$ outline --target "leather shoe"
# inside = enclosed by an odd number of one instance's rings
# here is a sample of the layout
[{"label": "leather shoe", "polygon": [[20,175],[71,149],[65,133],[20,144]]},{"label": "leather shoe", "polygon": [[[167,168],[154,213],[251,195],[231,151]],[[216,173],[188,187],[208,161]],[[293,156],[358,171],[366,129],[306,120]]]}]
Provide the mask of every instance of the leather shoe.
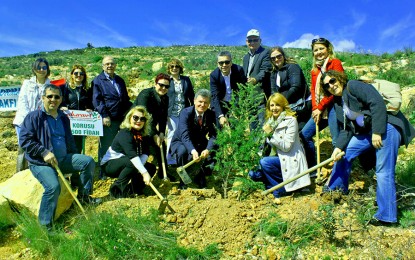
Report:
[{"label": "leather shoe", "polygon": [[398,226],[398,223],[390,222],[383,221],[375,218],[373,216],[373,218],[369,220],[367,224],[369,224],[375,226],[381,226],[390,227],[394,227]]}]

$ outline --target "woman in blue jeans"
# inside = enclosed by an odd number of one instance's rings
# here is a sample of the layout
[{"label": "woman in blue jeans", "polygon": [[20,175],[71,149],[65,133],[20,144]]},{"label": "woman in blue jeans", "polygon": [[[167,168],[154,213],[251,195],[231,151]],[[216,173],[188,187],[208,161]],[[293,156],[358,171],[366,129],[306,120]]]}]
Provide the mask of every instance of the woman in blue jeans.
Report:
[{"label": "woman in blue jeans", "polygon": [[320,88],[321,74],[329,70],[334,70],[342,72],[344,71],[341,61],[335,57],[334,48],[330,41],[324,38],[312,39],[311,47],[313,54],[313,67],[311,71],[311,90],[312,112],[310,119],[301,130],[300,137],[302,138],[307,158],[308,166],[312,167],[316,165],[316,153],[313,138],[316,133],[316,124],[318,124],[320,131],[329,126],[333,146],[335,146],[335,141],[337,138],[339,131],[336,122],[335,112],[333,108],[333,95],[324,96]]},{"label": "woman in blue jeans", "polygon": [[[260,161],[261,170],[258,173],[250,172],[251,177],[256,174],[261,175],[267,188],[275,186],[283,181],[293,177],[308,169],[304,151],[299,138],[298,129],[298,124],[295,116],[295,112],[291,110],[287,99],[281,93],[274,93],[269,98],[266,105],[266,121],[263,127],[264,132],[266,136],[266,141],[271,147],[271,151],[270,155],[263,158]],[[274,197],[276,198],[275,202],[279,204],[279,197],[283,196],[286,192],[297,190],[309,185],[311,182],[308,174],[298,179],[273,192]]]},{"label": "woman in blue jeans", "polygon": [[[397,115],[388,114],[383,98],[373,86],[360,81],[352,80],[348,81],[346,75],[341,72],[330,70],[323,74],[321,78],[321,86],[325,95],[334,95],[336,116],[339,124],[342,128],[336,141],[336,146],[331,157],[336,161],[333,167],[331,180],[323,190],[327,192],[337,190],[347,194],[353,159],[372,148],[376,148],[376,175],[377,179],[376,197],[378,209],[370,223],[376,225],[389,225],[397,222],[397,208],[395,182],[395,169],[399,146],[403,144],[408,145],[415,135],[415,131],[408,121],[400,111]],[[342,158],[338,155],[344,150],[346,155]]]}]

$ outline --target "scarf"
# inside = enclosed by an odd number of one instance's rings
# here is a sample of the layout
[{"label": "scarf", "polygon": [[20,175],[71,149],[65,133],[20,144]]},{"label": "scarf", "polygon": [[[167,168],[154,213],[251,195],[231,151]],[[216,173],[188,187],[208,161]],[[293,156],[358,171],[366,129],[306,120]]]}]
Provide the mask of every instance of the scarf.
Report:
[{"label": "scarf", "polygon": [[[278,126],[286,117],[286,111],[283,111],[278,117],[277,119],[273,119],[275,118],[272,116],[267,120],[266,124],[270,125],[273,130],[271,132],[267,137],[270,138],[274,134],[275,130]],[[275,146],[271,145],[271,151],[269,155],[269,156],[273,156],[277,155],[277,150]]]},{"label": "scarf", "polygon": [[143,135],[142,137],[142,132],[140,131],[134,130],[136,129],[131,129],[131,131],[133,135],[134,140],[137,142],[144,140],[142,139]]}]

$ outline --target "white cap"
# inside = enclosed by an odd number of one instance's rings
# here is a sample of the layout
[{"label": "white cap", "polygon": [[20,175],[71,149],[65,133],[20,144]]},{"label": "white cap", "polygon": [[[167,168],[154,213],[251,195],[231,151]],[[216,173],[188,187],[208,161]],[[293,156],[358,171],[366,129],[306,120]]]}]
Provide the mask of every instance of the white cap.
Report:
[{"label": "white cap", "polygon": [[252,29],[248,31],[247,36],[247,37],[254,36],[260,37],[260,35],[259,31],[255,29]]}]

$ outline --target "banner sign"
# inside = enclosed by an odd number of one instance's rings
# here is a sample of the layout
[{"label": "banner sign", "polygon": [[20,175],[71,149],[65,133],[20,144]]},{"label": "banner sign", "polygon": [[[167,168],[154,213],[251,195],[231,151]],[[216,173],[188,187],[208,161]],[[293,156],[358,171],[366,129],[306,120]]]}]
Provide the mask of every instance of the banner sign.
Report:
[{"label": "banner sign", "polygon": [[16,111],[17,109],[17,103],[20,90],[20,86],[13,86],[11,87],[0,87],[0,112],[5,111]]},{"label": "banner sign", "polygon": [[70,120],[71,126],[71,130],[73,135],[96,136],[103,136],[103,127],[102,118],[100,114],[96,111],[92,112],[88,112],[79,110],[66,110],[62,111],[67,115]]}]

